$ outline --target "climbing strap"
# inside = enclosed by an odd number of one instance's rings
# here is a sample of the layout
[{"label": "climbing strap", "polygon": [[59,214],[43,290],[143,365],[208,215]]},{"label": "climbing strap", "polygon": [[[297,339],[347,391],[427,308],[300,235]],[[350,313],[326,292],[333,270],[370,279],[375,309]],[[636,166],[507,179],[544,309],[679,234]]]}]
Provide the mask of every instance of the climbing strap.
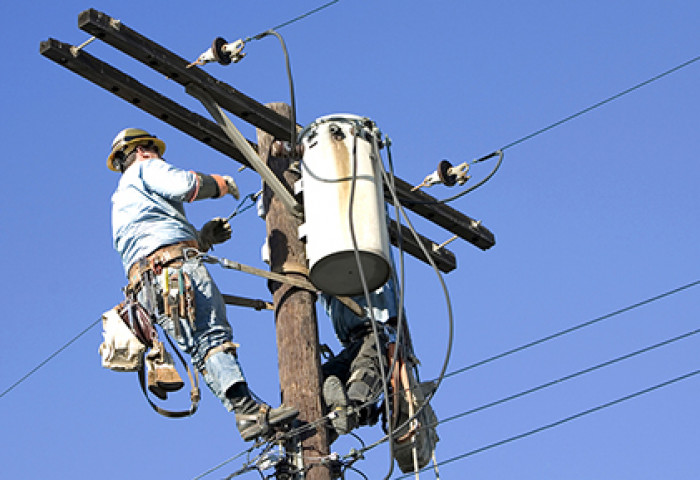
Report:
[{"label": "climbing strap", "polygon": [[[263,270],[228,259],[211,255],[206,253],[198,252],[198,258],[207,263],[218,264],[224,268],[237,270],[242,272],[251,274],[313,292],[319,291],[307,278],[294,277],[279,273]],[[360,317],[365,317],[366,313],[364,309],[349,297],[343,296],[336,296],[336,298],[348,308],[356,315]],[[293,273],[308,276],[308,270],[297,265],[296,268],[286,268],[284,273]],[[187,255],[189,256],[189,249],[185,249]]]},{"label": "climbing strap", "polygon": [[171,347],[175,352],[180,361],[185,368],[191,385],[190,396],[191,403],[189,410],[175,411],[167,410],[157,405],[150,399],[146,385],[145,362],[142,362],[141,368],[137,371],[140,385],[146,399],[151,406],[157,413],[170,418],[180,418],[193,415],[197,410],[199,401],[201,397],[198,385],[198,375],[190,366],[173,343],[169,335],[164,332],[166,338]]}]

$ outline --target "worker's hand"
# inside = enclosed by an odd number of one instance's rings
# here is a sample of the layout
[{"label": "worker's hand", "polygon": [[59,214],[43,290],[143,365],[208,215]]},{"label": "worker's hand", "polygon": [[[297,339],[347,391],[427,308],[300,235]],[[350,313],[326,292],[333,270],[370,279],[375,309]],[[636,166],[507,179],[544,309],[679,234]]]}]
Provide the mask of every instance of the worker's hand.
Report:
[{"label": "worker's hand", "polygon": [[217,217],[207,222],[202,228],[199,233],[199,240],[201,251],[208,251],[213,245],[222,243],[230,239],[232,235],[232,230],[230,224],[225,218]]},{"label": "worker's hand", "polygon": [[222,176],[222,177],[225,181],[228,189],[227,193],[231,194],[237,201],[240,197],[240,195],[239,190],[235,182],[231,176]]}]

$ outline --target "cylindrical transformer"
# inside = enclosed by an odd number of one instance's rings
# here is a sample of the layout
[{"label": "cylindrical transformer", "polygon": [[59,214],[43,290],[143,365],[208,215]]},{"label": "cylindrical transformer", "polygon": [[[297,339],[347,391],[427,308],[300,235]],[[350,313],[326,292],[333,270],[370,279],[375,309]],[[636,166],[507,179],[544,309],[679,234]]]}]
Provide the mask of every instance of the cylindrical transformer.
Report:
[{"label": "cylindrical transformer", "polygon": [[[336,114],[318,118],[300,133],[299,140],[304,146],[301,174],[305,222],[300,229],[300,234],[306,237],[306,250],[309,263],[309,279],[319,290],[336,295],[357,295],[364,292],[355,252],[356,247],[367,287],[371,291],[383,285],[390,276],[391,264],[379,151],[374,146],[380,144],[379,133],[372,121],[366,118],[347,114]],[[353,245],[353,233],[357,244]]]}]

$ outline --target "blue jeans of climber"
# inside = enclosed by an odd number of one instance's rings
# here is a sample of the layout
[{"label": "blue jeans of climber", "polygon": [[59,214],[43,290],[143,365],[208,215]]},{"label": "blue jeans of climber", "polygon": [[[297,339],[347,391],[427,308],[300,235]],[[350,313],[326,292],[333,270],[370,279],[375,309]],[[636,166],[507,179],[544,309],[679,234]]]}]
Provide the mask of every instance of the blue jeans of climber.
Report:
[{"label": "blue jeans of climber", "polygon": [[[246,381],[240,365],[235,356],[222,352],[206,357],[209,350],[232,340],[232,329],[226,317],[225,304],[222,296],[206,267],[195,257],[182,262],[182,272],[190,277],[194,293],[196,314],[193,329],[187,320],[179,321],[180,336],[175,335],[176,331],[170,317],[161,314],[158,322],[172,338],[176,339],[181,349],[191,356],[193,364],[203,375],[205,381],[211,390],[229,411],[233,410],[233,406],[226,394],[227,390],[237,383]],[[144,295],[143,290],[139,295]]]}]

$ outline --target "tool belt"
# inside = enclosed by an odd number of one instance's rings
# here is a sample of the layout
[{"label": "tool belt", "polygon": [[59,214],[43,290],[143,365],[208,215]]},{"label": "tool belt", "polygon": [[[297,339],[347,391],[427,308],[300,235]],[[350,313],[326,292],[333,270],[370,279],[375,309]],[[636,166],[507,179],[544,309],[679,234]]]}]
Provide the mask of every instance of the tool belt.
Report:
[{"label": "tool belt", "polygon": [[154,271],[155,274],[160,274],[162,268],[173,264],[173,262],[184,260],[187,253],[186,249],[192,249],[199,250],[198,242],[194,240],[189,240],[161,247],[149,255],[135,262],[130,268],[128,273],[129,285],[137,286],[141,279],[143,273],[149,270]]},{"label": "tool belt", "polygon": [[194,329],[196,311],[195,306],[195,297],[190,276],[182,271],[182,262],[191,255],[196,255],[198,246],[196,241],[185,241],[159,248],[151,254],[135,262],[129,269],[129,283],[125,290],[126,296],[134,299],[134,303],[141,304],[136,299],[139,293],[144,290],[141,296],[143,307],[154,319],[158,318],[162,315],[169,317],[173,324],[173,328],[176,338],[181,339],[181,320],[187,320]]},{"label": "tool belt", "polygon": [[[118,308],[118,312],[124,322],[143,345],[150,348],[149,353],[143,353],[144,357],[138,370],[139,382],[147,400],[156,412],[169,417],[182,417],[194,414],[197,408],[200,396],[197,375],[182,356],[165,331],[165,337],[185,368],[192,387],[190,393],[191,405],[188,411],[169,411],[158,406],[148,397],[148,391],[164,401],[167,397],[167,393],[176,391],[183,387],[184,383],[175,368],[172,357],[165,349],[164,343],[159,340],[156,328],[157,320],[167,316],[172,323],[175,338],[182,338],[182,320],[188,321],[193,329],[195,321],[195,298],[190,277],[181,268],[184,260],[190,255],[189,248],[194,256],[198,251],[197,241],[186,241],[162,247],[134,263],[130,268],[128,274],[129,284],[124,288],[125,300]],[[146,376],[144,366],[149,368]]]}]

